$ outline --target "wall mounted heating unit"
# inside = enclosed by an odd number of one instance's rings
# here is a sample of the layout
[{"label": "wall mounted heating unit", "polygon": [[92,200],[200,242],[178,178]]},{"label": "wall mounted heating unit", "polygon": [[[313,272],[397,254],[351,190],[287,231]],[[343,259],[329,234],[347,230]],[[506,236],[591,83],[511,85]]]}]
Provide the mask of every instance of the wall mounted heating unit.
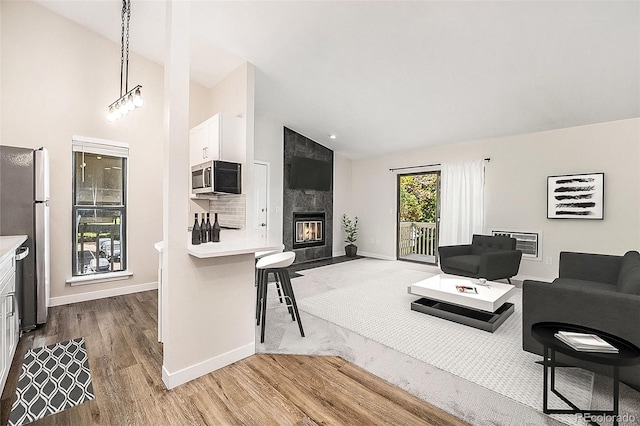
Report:
[{"label": "wall mounted heating unit", "polygon": [[521,250],[523,254],[522,258],[529,260],[542,261],[541,241],[542,231],[520,231],[498,230],[492,230],[490,235],[501,235],[510,237],[516,239],[516,249]]}]

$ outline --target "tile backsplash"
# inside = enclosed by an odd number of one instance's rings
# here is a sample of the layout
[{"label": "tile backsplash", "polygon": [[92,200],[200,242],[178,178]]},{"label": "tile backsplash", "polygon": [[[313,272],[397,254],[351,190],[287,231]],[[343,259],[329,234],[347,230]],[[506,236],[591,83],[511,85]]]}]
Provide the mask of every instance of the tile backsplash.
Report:
[{"label": "tile backsplash", "polygon": [[245,227],[246,205],[246,198],[245,194],[241,194],[237,195],[229,195],[219,196],[215,199],[211,199],[209,203],[209,210],[211,214],[211,221],[213,221],[214,213],[218,213],[218,221],[221,227],[237,228],[241,229]]}]

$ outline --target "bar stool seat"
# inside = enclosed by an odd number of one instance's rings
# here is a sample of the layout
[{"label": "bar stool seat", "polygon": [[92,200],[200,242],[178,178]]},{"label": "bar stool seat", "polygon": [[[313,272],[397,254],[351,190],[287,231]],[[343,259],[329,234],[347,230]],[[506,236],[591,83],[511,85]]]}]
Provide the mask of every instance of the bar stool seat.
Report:
[{"label": "bar stool seat", "polygon": [[268,279],[269,272],[273,274],[279,282],[282,288],[283,296],[287,303],[287,307],[293,321],[297,321],[302,338],[305,336],[302,324],[300,318],[287,267],[293,263],[295,259],[295,253],[291,251],[267,255],[259,259],[256,264],[256,268],[258,277],[257,294],[257,313],[256,311],[257,325],[261,325],[261,338],[260,343],[264,342],[266,316],[266,310]]},{"label": "bar stool seat", "polygon": [[266,256],[279,253],[283,251],[283,250],[281,247],[280,249],[276,249],[272,250],[255,252],[255,257],[256,261]]},{"label": "bar stool seat", "polygon": [[295,252],[288,251],[290,252],[284,252],[268,255],[263,257],[259,259],[256,265],[257,269],[273,268],[277,268],[288,267],[294,262],[295,258]]},{"label": "bar stool seat", "polygon": [[[269,255],[280,253],[283,251],[283,247],[271,250],[255,252],[255,262],[257,263],[259,259]],[[283,303],[281,286],[276,276],[276,286],[280,302]],[[259,318],[259,311],[260,313],[259,303],[260,301],[258,296],[256,302],[256,320],[260,319]],[[258,268],[255,271],[255,285],[257,288],[258,282]]]}]

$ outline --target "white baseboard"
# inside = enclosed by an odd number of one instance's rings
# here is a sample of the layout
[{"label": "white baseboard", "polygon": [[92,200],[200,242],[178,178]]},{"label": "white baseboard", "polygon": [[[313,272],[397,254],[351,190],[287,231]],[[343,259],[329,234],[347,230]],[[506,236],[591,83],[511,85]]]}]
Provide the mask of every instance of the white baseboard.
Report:
[{"label": "white baseboard", "polygon": [[180,370],[174,373],[170,373],[163,364],[162,371],[162,379],[167,389],[171,389],[226,366],[245,358],[255,354],[255,342],[251,343],[202,362]]},{"label": "white baseboard", "polygon": [[50,297],[49,300],[49,306],[58,306],[81,302],[128,294],[152,290],[156,290],[158,287],[158,282],[152,282],[150,283],[140,284],[102,290],[80,293],[66,296]]},{"label": "white baseboard", "polygon": [[374,258],[384,260],[397,260],[395,256],[389,256],[376,253],[366,252],[360,252],[360,251],[356,254],[366,257]]}]

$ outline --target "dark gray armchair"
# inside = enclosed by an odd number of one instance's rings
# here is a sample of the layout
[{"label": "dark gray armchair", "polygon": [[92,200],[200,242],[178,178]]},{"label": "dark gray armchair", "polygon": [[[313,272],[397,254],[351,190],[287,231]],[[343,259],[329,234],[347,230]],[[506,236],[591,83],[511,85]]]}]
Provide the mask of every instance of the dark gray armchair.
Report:
[{"label": "dark gray armchair", "polygon": [[518,274],[522,254],[521,250],[516,250],[516,239],[502,236],[473,235],[472,244],[468,245],[446,246],[439,247],[440,267],[442,271],[449,274],[478,278],[484,278],[488,280],[507,279],[510,283],[510,278]]},{"label": "dark gray armchair", "polygon": [[[617,256],[568,252],[560,252],[559,277],[551,283],[527,280],[523,284],[523,350],[542,355],[542,346],[531,336],[531,326],[538,322],[561,322],[593,328],[622,338],[640,347],[640,252],[631,251],[622,256]],[[612,368],[577,360],[557,353],[558,362],[585,368],[603,374],[612,375]],[[620,380],[640,391],[640,365],[620,368]]]}]

